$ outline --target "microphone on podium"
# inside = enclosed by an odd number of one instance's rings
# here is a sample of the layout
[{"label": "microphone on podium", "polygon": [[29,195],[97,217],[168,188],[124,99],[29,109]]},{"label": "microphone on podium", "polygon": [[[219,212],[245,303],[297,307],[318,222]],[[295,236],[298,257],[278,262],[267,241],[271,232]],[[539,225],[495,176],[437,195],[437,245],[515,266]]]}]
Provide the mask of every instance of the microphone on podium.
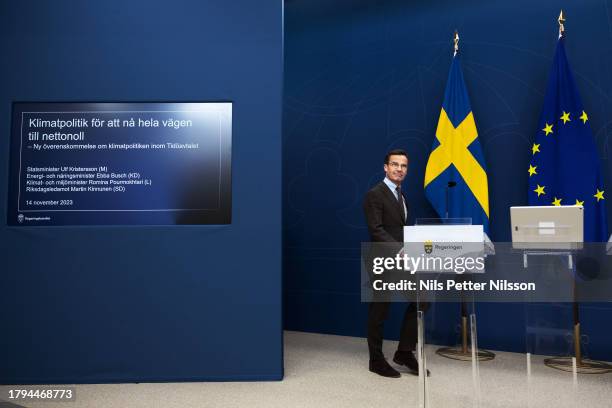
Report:
[{"label": "microphone on podium", "polygon": [[449,194],[450,188],[452,188],[456,186],[458,184],[454,181],[448,181],[446,189],[446,217],[444,218],[448,219],[449,217],[449,209],[448,211],[449,205]]}]

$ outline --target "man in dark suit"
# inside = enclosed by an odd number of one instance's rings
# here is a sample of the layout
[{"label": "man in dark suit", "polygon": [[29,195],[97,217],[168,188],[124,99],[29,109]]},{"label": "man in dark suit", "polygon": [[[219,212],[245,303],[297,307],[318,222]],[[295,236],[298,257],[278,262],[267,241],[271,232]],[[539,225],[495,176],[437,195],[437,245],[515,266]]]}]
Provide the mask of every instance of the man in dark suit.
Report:
[{"label": "man in dark suit", "polygon": [[[409,206],[401,190],[401,184],[406,176],[408,169],[408,157],[406,151],[397,149],[391,151],[386,155],[383,167],[386,175],[385,179],[379,183],[367,192],[363,205],[371,242],[376,243],[398,244],[390,245],[395,253],[385,256],[393,256],[401,249],[403,242],[403,230],[408,217]],[[369,303],[368,326],[369,370],[382,376],[395,378],[400,377],[400,373],[387,363],[382,350],[383,338],[383,325],[388,315],[390,302],[375,298]],[[405,366],[414,374],[418,374],[418,363],[413,354],[416,345],[417,335],[417,303],[410,303],[406,309],[400,335],[399,345],[393,359],[395,363]]]}]

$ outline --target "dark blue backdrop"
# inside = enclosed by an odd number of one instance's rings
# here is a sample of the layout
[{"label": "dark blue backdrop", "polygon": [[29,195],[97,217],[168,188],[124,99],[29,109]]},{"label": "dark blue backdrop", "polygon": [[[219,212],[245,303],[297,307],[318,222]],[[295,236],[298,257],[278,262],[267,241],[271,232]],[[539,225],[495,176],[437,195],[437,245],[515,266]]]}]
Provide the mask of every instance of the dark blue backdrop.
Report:
[{"label": "dark blue backdrop", "polygon": [[[463,70],[488,168],[492,240],[510,241],[509,205],[526,205],[529,149],[536,132],[557,37],[557,17],[561,7],[566,12],[567,51],[596,139],[608,190],[612,191],[612,2],[608,0],[562,1],[557,0],[496,2],[484,1],[362,1],[292,0],[286,2],[285,70],[283,139],[285,323],[287,329],[365,336],[366,306],[359,301],[359,243],[368,239],[361,203],[365,192],[383,177],[382,165],[385,152],[394,147],[406,148],[410,155],[410,171],[404,186],[415,217],[435,216],[423,193],[423,175],[439,115],[452,54],[452,34],[459,29]],[[484,347],[519,351],[525,349],[525,309],[519,304],[480,304],[479,311],[479,344]],[[611,305],[591,304],[582,306],[582,331],[591,337],[586,353],[597,358],[612,359]],[[432,342],[454,343],[458,306],[449,304],[428,312]],[[571,328],[571,311],[567,305],[547,305],[541,311],[542,323]],[[388,337],[397,337],[402,309],[397,305],[386,328]],[[543,352],[564,351],[565,344],[553,345]]]},{"label": "dark blue backdrop", "polygon": [[112,227],[0,228],[0,324],[0,383],[213,380],[270,380],[282,378],[281,273],[281,165],[282,3],[277,1],[254,2],[246,0],[230,3],[214,0],[74,2],[62,1],[1,2],[0,9],[0,152],[4,166],[0,166],[0,210],[5,221],[11,102],[16,101],[233,101],[232,187],[233,191],[232,225],[223,226],[159,227]]}]

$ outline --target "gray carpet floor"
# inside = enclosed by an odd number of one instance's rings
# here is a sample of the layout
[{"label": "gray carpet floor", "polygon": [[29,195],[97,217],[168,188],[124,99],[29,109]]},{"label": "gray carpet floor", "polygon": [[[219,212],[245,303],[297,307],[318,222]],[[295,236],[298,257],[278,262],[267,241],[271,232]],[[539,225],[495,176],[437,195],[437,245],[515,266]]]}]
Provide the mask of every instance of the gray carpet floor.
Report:
[{"label": "gray carpet floor", "polygon": [[[129,407],[156,408],[255,407],[309,407],[324,408],[393,407],[418,408],[418,377],[405,373],[398,379],[383,378],[367,371],[367,347],[364,339],[338,336],[292,332],[285,332],[285,377],[282,382],[162,383],[76,385],[77,402],[16,403],[28,407],[78,408],[83,407],[124,408]],[[567,407],[612,408],[612,374],[596,375],[579,375],[575,383],[571,374],[548,368],[542,364],[543,357],[532,356],[532,381],[527,380],[526,357],[522,354],[498,352],[495,360],[479,364],[480,381],[474,383],[471,364],[446,359],[435,355],[436,347],[428,346],[426,351],[428,366],[432,373],[427,382],[428,408],[515,408],[522,407],[563,408]],[[391,357],[397,342],[385,341],[385,353]]]}]

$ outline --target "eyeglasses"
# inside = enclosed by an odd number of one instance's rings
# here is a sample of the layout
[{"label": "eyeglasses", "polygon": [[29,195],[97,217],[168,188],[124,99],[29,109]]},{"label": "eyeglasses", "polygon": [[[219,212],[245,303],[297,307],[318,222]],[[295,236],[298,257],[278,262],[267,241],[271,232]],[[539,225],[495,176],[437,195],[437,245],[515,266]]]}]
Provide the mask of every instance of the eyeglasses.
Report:
[{"label": "eyeglasses", "polygon": [[407,170],[408,166],[407,164],[400,164],[396,162],[389,162],[389,164],[388,164],[391,168],[396,169],[400,168],[404,170]]}]

